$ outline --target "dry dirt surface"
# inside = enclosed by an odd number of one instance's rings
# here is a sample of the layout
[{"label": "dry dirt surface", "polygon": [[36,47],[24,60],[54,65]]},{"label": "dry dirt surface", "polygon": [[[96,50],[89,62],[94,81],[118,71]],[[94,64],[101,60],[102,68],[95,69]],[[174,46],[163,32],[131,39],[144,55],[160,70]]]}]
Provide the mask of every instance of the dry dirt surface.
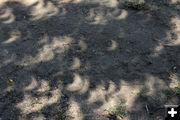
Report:
[{"label": "dry dirt surface", "polygon": [[[144,0],[145,8],[138,9],[126,6],[127,2],[135,2],[132,0],[0,0],[0,120],[123,120],[163,120],[164,116],[164,104],[180,104],[180,3],[178,0]],[[117,111],[113,106],[122,105],[126,106],[124,111]]]}]

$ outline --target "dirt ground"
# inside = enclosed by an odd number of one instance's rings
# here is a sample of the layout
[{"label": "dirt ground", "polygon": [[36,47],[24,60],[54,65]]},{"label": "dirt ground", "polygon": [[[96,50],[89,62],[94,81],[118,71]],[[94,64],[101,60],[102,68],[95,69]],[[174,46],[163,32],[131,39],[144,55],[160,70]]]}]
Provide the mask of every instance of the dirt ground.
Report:
[{"label": "dirt ground", "polygon": [[[177,0],[144,0],[145,7],[138,9],[125,6],[129,2],[135,2],[132,0],[1,0],[0,3],[0,120],[122,120],[164,120],[164,104],[180,104],[180,2]],[[116,105],[125,105],[125,115],[122,117],[123,111],[117,111],[115,115],[110,112]]]}]

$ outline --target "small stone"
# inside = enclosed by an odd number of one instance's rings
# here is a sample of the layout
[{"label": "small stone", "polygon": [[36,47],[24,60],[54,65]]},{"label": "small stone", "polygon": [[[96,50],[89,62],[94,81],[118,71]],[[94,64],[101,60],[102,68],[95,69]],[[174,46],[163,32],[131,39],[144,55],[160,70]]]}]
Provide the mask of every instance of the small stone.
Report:
[{"label": "small stone", "polygon": [[122,120],[123,118],[119,116],[117,116],[117,120]]},{"label": "small stone", "polygon": [[177,70],[177,67],[175,66],[174,65],[173,70]]}]

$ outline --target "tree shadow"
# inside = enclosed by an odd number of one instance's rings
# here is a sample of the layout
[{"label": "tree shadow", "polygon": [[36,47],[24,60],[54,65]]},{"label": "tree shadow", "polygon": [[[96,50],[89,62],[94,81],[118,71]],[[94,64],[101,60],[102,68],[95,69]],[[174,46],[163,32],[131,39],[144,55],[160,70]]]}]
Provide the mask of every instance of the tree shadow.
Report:
[{"label": "tree shadow", "polygon": [[[145,111],[143,107],[147,104],[153,109],[157,109],[157,105],[161,106],[169,102],[172,97],[177,97],[177,95],[171,96],[172,93],[168,86],[171,82],[170,77],[171,73],[176,73],[179,79],[180,73],[179,69],[180,65],[179,56],[180,47],[168,44],[177,40],[178,36],[172,31],[175,25],[171,21],[174,16],[179,17],[177,4],[171,4],[158,7],[158,3],[154,4],[159,10],[139,11],[126,9],[119,7],[109,7],[96,3],[73,3],[73,2],[60,5],[55,1],[45,0],[42,6],[40,1],[35,3],[30,6],[26,6],[18,2],[6,2],[2,8],[1,16],[8,14],[6,18],[0,19],[0,52],[0,71],[1,75],[0,80],[0,102],[6,107],[0,107],[0,111],[4,111],[0,115],[4,119],[32,119],[41,115],[48,119],[65,119],[66,115],[64,115],[70,106],[71,101],[78,104],[79,110],[82,114],[80,118],[85,120],[90,119],[97,119],[98,113],[94,111],[100,108],[113,97],[113,95],[121,91],[124,82],[128,84],[132,88],[136,85],[142,85],[150,90],[149,84],[154,90],[152,94],[135,98],[132,106],[136,111],[141,113]],[[41,107],[31,111],[33,104],[29,105],[30,112],[23,107],[26,103],[27,96],[32,96],[32,99],[38,99],[35,101],[43,101],[42,105],[34,104]],[[129,111],[130,119],[135,119],[133,108],[132,111]],[[7,24],[5,21],[12,18],[8,16],[14,16],[14,21]],[[5,114],[9,110],[9,106],[17,112],[13,113]],[[14,98],[10,98],[15,95],[8,94],[14,91],[20,93]],[[8,78],[13,79],[13,86],[9,85]],[[118,102],[124,101],[124,97],[118,96]],[[107,92],[111,90],[112,84],[116,87],[109,93]],[[16,103],[11,101],[15,99],[19,100]],[[48,6],[52,1],[52,6]],[[47,86],[43,89],[43,85]],[[176,100],[176,104],[180,102]],[[101,93],[103,90],[105,94]]]}]

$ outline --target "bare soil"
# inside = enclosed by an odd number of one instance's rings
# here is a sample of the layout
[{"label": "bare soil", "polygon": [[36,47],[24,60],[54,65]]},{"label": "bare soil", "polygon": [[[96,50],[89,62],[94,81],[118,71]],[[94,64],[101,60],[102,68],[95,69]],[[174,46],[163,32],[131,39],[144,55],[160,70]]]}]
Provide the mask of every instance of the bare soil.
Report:
[{"label": "bare soil", "polygon": [[[144,0],[145,4],[145,9],[134,9],[125,7],[127,0],[31,0],[1,0],[0,3],[0,120],[99,120],[117,120],[122,118],[117,115],[110,115],[109,110],[113,108],[115,105],[122,104],[126,105],[126,116],[122,119],[127,120],[164,120],[164,104],[180,104],[180,2],[177,0]],[[132,0],[127,1],[132,2]]]}]

